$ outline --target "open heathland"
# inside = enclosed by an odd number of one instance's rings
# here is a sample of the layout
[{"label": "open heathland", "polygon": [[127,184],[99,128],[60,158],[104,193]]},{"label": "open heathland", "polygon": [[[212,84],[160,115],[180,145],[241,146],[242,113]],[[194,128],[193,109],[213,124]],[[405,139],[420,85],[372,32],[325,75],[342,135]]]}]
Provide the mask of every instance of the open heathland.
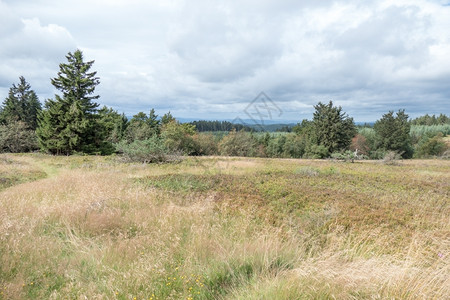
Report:
[{"label": "open heathland", "polygon": [[177,163],[163,164],[122,163],[119,157],[81,156],[50,156],[38,154],[14,155],[2,154],[0,158],[0,299],[329,299],[445,299],[450,293],[450,160],[410,160],[387,164],[380,161],[339,162],[326,160],[207,157],[189,157]]}]

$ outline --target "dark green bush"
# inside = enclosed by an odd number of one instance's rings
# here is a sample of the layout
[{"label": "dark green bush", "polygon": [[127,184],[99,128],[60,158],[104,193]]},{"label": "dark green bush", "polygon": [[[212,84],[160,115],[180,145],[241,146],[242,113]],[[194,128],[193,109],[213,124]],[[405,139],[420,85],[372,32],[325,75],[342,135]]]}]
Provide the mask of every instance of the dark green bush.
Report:
[{"label": "dark green bush", "polygon": [[318,145],[312,144],[306,152],[304,156],[308,158],[320,159],[328,157],[330,155],[329,152],[328,148],[323,145]]}]

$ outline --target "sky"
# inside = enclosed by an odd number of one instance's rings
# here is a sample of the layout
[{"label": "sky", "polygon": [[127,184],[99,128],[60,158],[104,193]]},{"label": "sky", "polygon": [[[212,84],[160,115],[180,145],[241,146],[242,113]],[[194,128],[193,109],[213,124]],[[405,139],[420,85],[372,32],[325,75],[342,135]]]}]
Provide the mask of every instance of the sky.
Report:
[{"label": "sky", "polygon": [[81,49],[86,61],[95,60],[92,70],[96,71],[101,83],[97,88],[98,102],[131,116],[140,111],[148,112],[153,107],[160,116],[169,111],[177,118],[216,120],[254,119],[290,122],[311,119],[316,103],[332,101],[357,122],[373,122],[389,111],[403,109],[412,117],[428,114],[450,113],[450,0],[369,1],[239,0],[220,1],[194,0],[63,0],[0,0],[0,100],[4,99],[13,83],[19,83],[19,76],[24,76],[42,102],[58,93],[50,83],[50,79],[56,77],[60,63],[66,62],[66,53]]}]

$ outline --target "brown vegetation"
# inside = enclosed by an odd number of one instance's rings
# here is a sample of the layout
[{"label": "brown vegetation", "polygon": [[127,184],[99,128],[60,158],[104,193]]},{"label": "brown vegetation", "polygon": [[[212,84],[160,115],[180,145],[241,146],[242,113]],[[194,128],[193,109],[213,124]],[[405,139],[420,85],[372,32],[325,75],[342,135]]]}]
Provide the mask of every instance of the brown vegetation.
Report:
[{"label": "brown vegetation", "polygon": [[110,299],[284,299],[336,298],[345,299],[375,298],[418,299],[442,299],[450,294],[450,266],[448,259],[450,244],[449,198],[450,190],[450,162],[445,160],[405,161],[398,165],[387,165],[376,162],[341,163],[319,160],[219,158],[215,157],[189,158],[177,164],[150,165],[121,163],[112,157],[54,157],[39,155],[1,155],[0,160],[0,174],[12,174],[21,179],[4,186],[0,194],[0,299],[54,299],[67,298]]}]

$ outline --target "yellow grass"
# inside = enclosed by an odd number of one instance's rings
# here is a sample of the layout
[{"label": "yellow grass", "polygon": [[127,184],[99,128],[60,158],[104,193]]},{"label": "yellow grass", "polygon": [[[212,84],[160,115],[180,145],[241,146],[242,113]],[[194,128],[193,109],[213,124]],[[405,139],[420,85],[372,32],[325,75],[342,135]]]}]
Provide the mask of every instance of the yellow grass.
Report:
[{"label": "yellow grass", "polygon": [[152,165],[124,164],[114,157],[56,157],[31,155],[0,155],[0,174],[6,178],[15,177],[0,192],[0,299],[293,299],[444,299],[450,295],[450,266],[449,261],[450,239],[450,162],[443,160],[413,160],[390,166],[375,162],[341,163],[317,160],[226,158],[215,157],[189,158],[178,164]]}]

